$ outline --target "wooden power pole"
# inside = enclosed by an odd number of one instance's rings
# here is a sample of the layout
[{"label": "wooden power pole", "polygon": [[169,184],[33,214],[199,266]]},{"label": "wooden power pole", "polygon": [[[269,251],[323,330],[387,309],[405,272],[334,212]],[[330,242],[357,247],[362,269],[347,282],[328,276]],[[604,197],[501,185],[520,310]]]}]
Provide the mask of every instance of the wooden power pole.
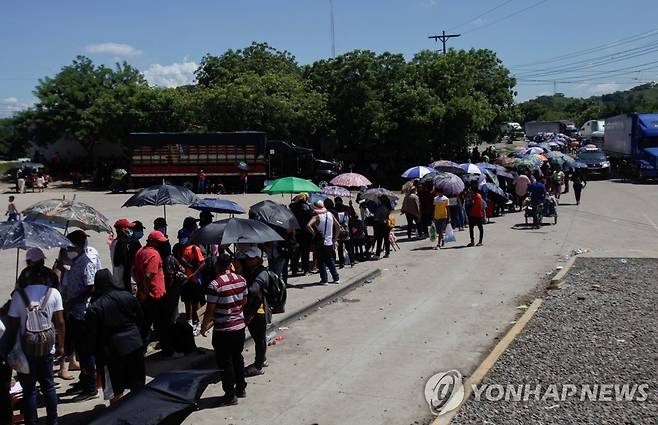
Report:
[{"label": "wooden power pole", "polygon": [[430,36],[427,38],[434,39],[435,43],[436,41],[441,40],[443,47],[443,52],[445,55],[446,51],[446,43],[448,39],[458,37],[462,35],[460,34],[446,34],[443,30],[441,35],[436,35]]}]

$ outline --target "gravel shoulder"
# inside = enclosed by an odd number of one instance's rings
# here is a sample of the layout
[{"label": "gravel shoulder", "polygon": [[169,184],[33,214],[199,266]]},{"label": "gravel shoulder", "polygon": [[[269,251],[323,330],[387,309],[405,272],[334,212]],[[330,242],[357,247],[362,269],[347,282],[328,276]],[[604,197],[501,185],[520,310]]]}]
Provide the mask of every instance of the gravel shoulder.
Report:
[{"label": "gravel shoulder", "polygon": [[[529,324],[500,358],[481,383],[489,386],[515,384],[541,385],[540,400],[531,397],[526,401],[486,401],[486,391],[478,402],[472,395],[454,419],[453,424],[599,424],[606,423],[658,424],[658,397],[657,393],[658,369],[658,337],[656,333],[658,314],[656,286],[658,273],[658,259],[586,258],[579,258],[564,279],[564,288],[550,293]],[[617,401],[613,390],[611,401],[580,401],[581,386],[596,384],[646,384],[646,401]],[[562,400],[545,395],[550,384],[556,384],[559,395],[568,383],[578,387],[578,394]],[[491,391],[495,399],[498,391]]]}]

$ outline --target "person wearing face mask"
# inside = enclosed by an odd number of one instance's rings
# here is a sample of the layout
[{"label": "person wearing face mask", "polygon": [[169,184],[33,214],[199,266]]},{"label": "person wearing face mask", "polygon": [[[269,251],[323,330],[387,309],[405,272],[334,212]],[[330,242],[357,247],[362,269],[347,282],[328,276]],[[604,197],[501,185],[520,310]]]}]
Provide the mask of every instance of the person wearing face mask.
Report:
[{"label": "person wearing face mask", "polygon": [[59,288],[59,279],[52,269],[45,266],[45,255],[41,249],[37,248],[31,248],[26,253],[26,266],[21,272],[16,283],[16,288],[24,288],[28,285],[36,282],[54,288]]},{"label": "person wearing face mask", "polygon": [[110,252],[112,263],[112,273],[117,285],[129,292],[132,292],[131,272],[132,268],[132,263],[134,255],[132,254],[130,244],[135,224],[124,218],[116,221],[114,225],[116,236],[113,240],[110,246]]},{"label": "person wearing face mask", "polygon": [[160,231],[153,231],[148,236],[146,245],[139,249],[134,259],[133,266],[133,274],[137,287],[136,299],[140,302],[144,315],[144,320],[142,333],[145,337],[145,343],[148,344],[150,331],[153,325],[155,333],[160,339],[160,346],[163,351],[171,351],[169,347],[167,323],[168,323],[165,295],[165,279],[162,259],[158,251],[159,245],[169,241]]},{"label": "person wearing face mask", "polygon": [[66,341],[65,354],[70,355],[75,352],[79,360],[81,372],[79,382],[73,385],[66,393],[68,395],[77,394],[71,401],[76,402],[99,398],[96,386],[96,371],[94,358],[91,352],[91,348],[87,343],[87,334],[84,319],[90,298],[93,293],[95,275],[97,271],[96,264],[87,256],[85,247],[88,236],[81,230],[77,230],[68,234],[67,237],[72,244],[71,247],[66,248],[66,262],[71,268],[64,268],[61,284],[64,302],[64,308],[66,320]]}]

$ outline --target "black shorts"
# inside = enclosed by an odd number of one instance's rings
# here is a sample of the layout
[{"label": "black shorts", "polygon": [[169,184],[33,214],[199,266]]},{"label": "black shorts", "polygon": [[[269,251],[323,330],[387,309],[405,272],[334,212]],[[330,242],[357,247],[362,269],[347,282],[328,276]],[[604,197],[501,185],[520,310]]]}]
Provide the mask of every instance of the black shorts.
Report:
[{"label": "black shorts", "polygon": [[192,282],[188,281],[181,286],[180,293],[181,297],[181,301],[185,303],[202,303],[205,299],[204,288],[200,283]]}]

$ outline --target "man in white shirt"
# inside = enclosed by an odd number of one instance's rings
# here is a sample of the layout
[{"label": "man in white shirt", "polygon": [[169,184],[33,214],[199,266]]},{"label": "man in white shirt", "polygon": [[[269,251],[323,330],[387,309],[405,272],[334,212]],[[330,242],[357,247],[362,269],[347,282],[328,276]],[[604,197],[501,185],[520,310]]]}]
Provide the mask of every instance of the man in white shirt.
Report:
[{"label": "man in white shirt", "polygon": [[[30,425],[37,424],[37,400],[35,388],[37,382],[39,382],[45,403],[48,420],[48,424],[58,424],[57,405],[58,401],[53,378],[53,355],[62,356],[64,349],[64,342],[65,330],[62,297],[58,290],[36,281],[27,281],[25,287],[14,291],[8,313],[11,321],[10,326],[14,329],[18,329],[19,339],[23,336],[26,326],[27,309],[24,297],[29,301],[30,305],[41,305],[43,310],[54,325],[56,331],[57,347],[53,346],[47,355],[40,357],[33,357],[26,354],[29,365],[29,374],[17,374],[23,390],[25,424]],[[27,254],[27,258],[46,258],[40,248],[31,248]]]},{"label": "man in white shirt", "polygon": [[314,205],[314,216],[307,225],[308,231],[315,237],[316,243],[315,253],[318,257],[318,267],[321,279],[320,285],[327,285],[328,281],[327,268],[331,274],[334,283],[339,284],[339,277],[335,263],[335,253],[334,249],[340,230],[340,226],[337,220],[335,220],[332,214],[327,211],[322,201],[317,201]]}]

